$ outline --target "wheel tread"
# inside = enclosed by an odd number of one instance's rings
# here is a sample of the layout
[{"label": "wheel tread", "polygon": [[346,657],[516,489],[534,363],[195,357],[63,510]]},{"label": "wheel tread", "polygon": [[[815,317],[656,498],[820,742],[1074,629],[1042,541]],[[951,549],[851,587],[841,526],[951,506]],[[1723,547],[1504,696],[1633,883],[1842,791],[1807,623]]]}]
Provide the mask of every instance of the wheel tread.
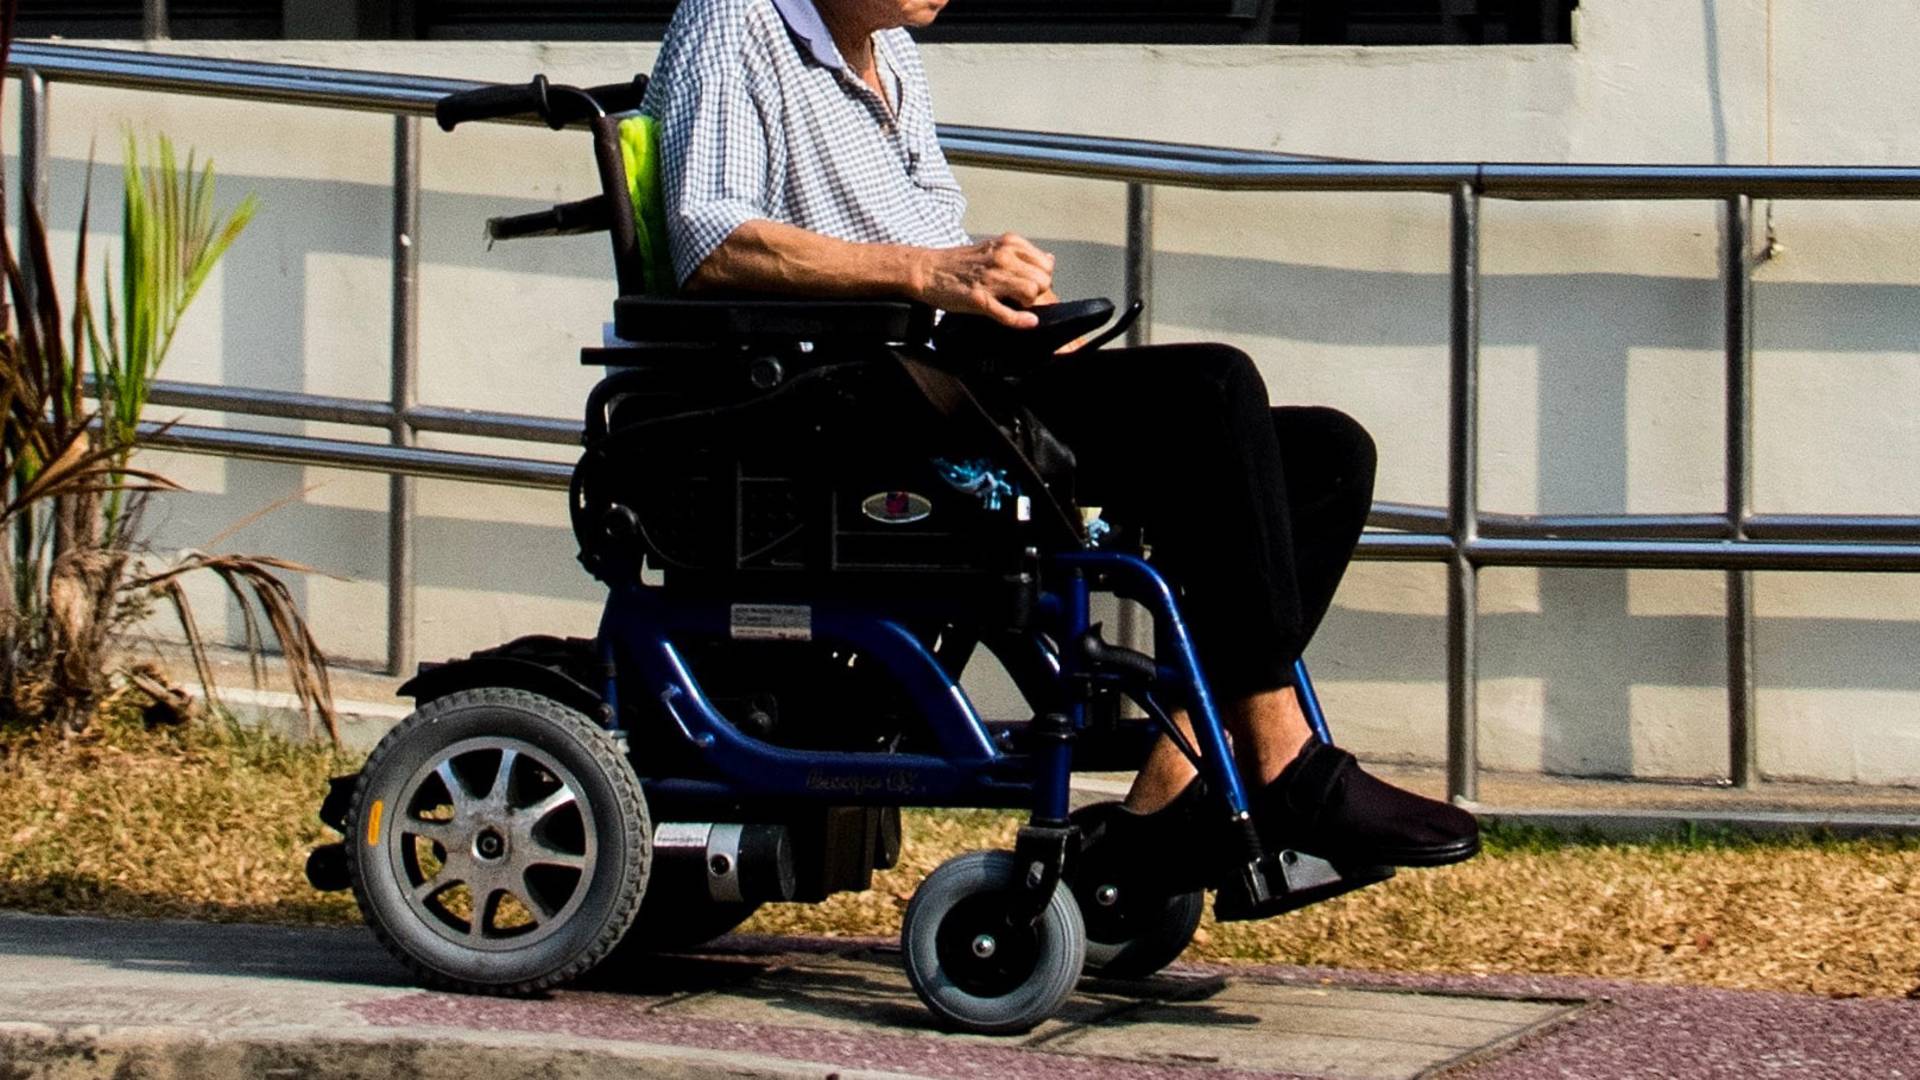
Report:
[{"label": "wheel tread", "polygon": [[[382,739],[367,760],[356,783],[347,824],[349,872],[357,905],[379,943],[427,988],[468,994],[504,997],[530,997],[576,978],[603,961],[615,948],[634,921],[646,890],[651,829],[641,785],[617,738],[574,709],[538,694],[513,688],[495,687],[460,691],[421,705]],[[611,782],[624,790],[618,801],[638,808],[639,827],[627,831],[630,863],[640,868],[621,888],[615,902],[614,915],[596,940],[565,967],[537,978],[502,984],[484,983],[454,977],[420,961],[384,928],[366,893],[358,863],[363,853],[361,813],[367,787],[380,766],[412,733],[436,723],[453,711],[476,706],[518,708],[560,726],[573,727],[586,737],[580,740]]]}]

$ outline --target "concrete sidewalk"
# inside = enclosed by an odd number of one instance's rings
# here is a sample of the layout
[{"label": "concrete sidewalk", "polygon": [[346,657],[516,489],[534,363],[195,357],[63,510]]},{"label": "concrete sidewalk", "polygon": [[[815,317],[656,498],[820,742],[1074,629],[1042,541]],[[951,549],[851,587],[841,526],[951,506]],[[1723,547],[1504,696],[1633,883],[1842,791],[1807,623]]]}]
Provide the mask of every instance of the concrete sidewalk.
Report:
[{"label": "concrete sidewalk", "polygon": [[1421,979],[1282,969],[1184,969],[1142,983],[1085,982],[1062,1016],[1021,1039],[951,1036],[932,1029],[891,951],[871,943],[740,938],[702,956],[660,958],[646,968],[531,1001],[474,998],[417,991],[365,932],[0,916],[0,1078],[49,1078],[406,1077],[487,1080],[494,1077],[852,1078],[861,1077],[1249,1080],[1256,1077],[1401,1078],[1440,1075],[1506,1080],[1553,1076],[1920,1076],[1920,1004],[1660,989],[1562,980]]}]

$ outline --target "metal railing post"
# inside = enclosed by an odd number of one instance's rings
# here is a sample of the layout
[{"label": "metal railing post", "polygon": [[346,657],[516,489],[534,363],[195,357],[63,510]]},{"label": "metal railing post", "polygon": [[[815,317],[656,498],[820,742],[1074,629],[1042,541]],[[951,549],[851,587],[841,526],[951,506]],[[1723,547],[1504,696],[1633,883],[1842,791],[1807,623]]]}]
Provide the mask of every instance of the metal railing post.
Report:
[{"label": "metal railing post", "polygon": [[[419,349],[418,318],[418,236],[420,225],[420,123],[417,117],[403,116],[395,118],[394,181],[394,240],[392,273],[391,442],[396,447],[412,447],[418,439],[409,415],[416,402]],[[388,618],[388,673],[404,675],[414,660],[414,565],[412,528],[416,505],[415,479],[396,473],[390,477],[389,508]]]},{"label": "metal railing post", "polygon": [[26,310],[19,313],[20,318],[28,318],[33,306],[35,273],[32,264],[34,246],[23,241],[29,234],[29,208],[38,212],[44,224],[50,197],[48,126],[48,83],[38,71],[28,70],[20,75],[20,174],[21,198],[18,236],[23,239],[16,246],[27,297]]},{"label": "metal railing post", "polygon": [[[1124,295],[1129,304],[1137,300],[1145,304],[1142,314],[1125,336],[1128,347],[1144,347],[1152,342],[1151,324],[1155,313],[1152,296],[1155,249],[1154,234],[1154,187],[1143,183],[1127,183],[1127,206]],[[1116,611],[1116,635],[1119,643],[1136,650],[1151,653],[1154,647],[1151,622],[1143,608],[1131,601],[1119,599]]]},{"label": "metal railing post", "polygon": [[1154,238],[1154,187],[1143,183],[1129,183],[1127,187],[1126,294],[1129,303],[1137,300],[1146,304],[1142,316],[1129,331],[1126,341],[1130,347],[1144,346],[1152,342],[1151,325],[1155,316],[1153,289],[1155,249]]},{"label": "metal railing post", "polygon": [[[1724,235],[1726,466],[1726,517],[1733,541],[1747,540],[1747,524],[1751,514],[1753,351],[1753,261],[1750,253],[1753,219],[1753,200],[1743,194],[1726,202]],[[1758,783],[1758,719],[1755,705],[1753,578],[1751,571],[1733,570],[1727,574],[1727,679],[1729,710],[1729,779],[1736,787],[1749,788]]]},{"label": "metal railing post", "polygon": [[1477,670],[1476,655],[1477,569],[1470,549],[1477,538],[1480,305],[1480,192],[1474,184],[1461,184],[1452,194],[1450,390],[1449,535],[1453,548],[1448,564],[1447,645],[1448,703],[1448,796],[1457,803],[1477,801]]},{"label": "metal railing post", "polygon": [[143,37],[150,41],[162,41],[170,38],[170,23],[169,0],[144,0]]}]

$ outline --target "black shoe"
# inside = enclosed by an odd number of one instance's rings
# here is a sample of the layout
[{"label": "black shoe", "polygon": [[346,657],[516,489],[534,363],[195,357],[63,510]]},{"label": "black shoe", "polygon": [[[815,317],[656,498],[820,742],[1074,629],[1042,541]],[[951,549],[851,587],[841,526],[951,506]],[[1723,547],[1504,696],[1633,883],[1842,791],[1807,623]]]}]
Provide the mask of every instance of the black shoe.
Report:
[{"label": "black shoe", "polygon": [[1430,867],[1462,862],[1478,853],[1480,844],[1477,820],[1463,809],[1400,789],[1366,773],[1349,753],[1310,737],[1298,756],[1254,800],[1254,815],[1267,851],[1290,849],[1315,855],[1336,865]]},{"label": "black shoe", "polygon": [[1167,896],[1206,888],[1216,868],[1217,829],[1208,828],[1205,785],[1197,777],[1168,806],[1147,815],[1133,812],[1120,803],[1104,803],[1084,808],[1072,817],[1082,831],[1081,861],[1093,874],[1123,879]]}]

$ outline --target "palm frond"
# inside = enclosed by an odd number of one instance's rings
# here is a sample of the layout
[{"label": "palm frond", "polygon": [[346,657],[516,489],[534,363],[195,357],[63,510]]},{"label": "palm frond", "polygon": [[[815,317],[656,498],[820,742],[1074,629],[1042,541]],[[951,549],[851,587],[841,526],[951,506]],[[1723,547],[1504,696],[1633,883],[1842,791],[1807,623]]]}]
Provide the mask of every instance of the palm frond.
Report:
[{"label": "palm frond", "polygon": [[[302,572],[307,568],[287,560],[264,556],[189,553],[178,563],[162,572],[127,582],[126,590],[158,589],[179,607],[184,594],[179,591],[179,578],[202,570],[213,573],[242,607],[249,654],[255,658],[264,642],[258,619],[263,616],[284,658],[287,674],[310,730],[318,717],[330,738],[338,743],[341,736],[326,657],[300,610],[290,588],[274,571]],[[204,642],[190,632],[189,646],[210,698],[213,694]]]}]

